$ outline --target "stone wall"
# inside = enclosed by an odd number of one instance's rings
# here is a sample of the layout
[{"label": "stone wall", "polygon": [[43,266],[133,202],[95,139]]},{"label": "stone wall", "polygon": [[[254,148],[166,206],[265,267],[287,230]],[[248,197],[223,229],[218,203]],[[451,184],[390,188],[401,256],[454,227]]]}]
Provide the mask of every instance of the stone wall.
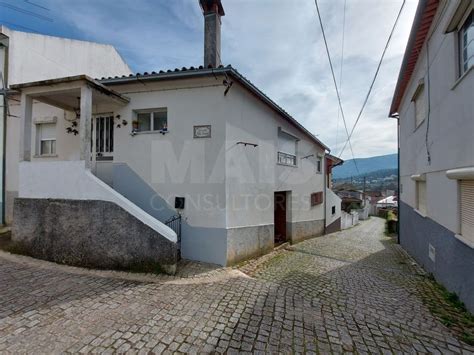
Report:
[{"label": "stone wall", "polygon": [[34,257],[70,265],[104,269],[136,269],[161,268],[163,272],[172,273],[176,272],[177,254],[177,244],[162,236],[157,232],[134,217],[117,205],[111,202],[95,200],[30,199],[24,198],[16,198],[14,205],[14,222],[12,228],[12,240],[16,248]]},{"label": "stone wall", "polygon": [[227,230],[227,265],[232,265],[244,260],[257,257],[263,255],[272,251],[274,244],[274,224],[269,225],[253,226],[249,227],[233,228]]},{"label": "stone wall", "polygon": [[312,221],[291,222],[287,223],[287,239],[292,243],[297,243],[310,238],[320,236],[324,234],[325,224],[325,220],[314,220]]}]

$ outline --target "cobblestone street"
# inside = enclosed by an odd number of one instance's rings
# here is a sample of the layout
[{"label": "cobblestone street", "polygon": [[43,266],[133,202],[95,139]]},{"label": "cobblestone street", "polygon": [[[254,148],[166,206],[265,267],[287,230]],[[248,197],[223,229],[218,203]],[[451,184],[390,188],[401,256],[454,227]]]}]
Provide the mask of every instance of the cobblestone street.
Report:
[{"label": "cobblestone street", "polygon": [[63,266],[0,252],[0,352],[56,353],[63,352],[136,352],[140,353],[183,352],[229,352],[340,353],[345,352],[370,353],[472,353],[474,348],[461,342],[428,311],[421,298],[423,276],[402,250],[384,235],[384,220],[372,218],[359,226],[343,232],[306,241],[237,268],[220,269],[194,263],[183,263],[178,276],[174,277],[91,271]]}]

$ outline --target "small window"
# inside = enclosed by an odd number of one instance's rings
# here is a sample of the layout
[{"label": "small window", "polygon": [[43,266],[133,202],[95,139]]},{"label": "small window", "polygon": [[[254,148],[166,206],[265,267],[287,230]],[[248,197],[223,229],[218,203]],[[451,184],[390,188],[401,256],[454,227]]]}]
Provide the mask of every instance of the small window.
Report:
[{"label": "small window", "polygon": [[143,112],[137,112],[136,117],[135,130],[138,132],[161,131],[167,130],[167,109],[159,109],[155,110]]},{"label": "small window", "polygon": [[295,166],[297,165],[296,154],[297,138],[280,130],[278,133],[278,163],[281,164]]},{"label": "small window", "polygon": [[311,194],[311,206],[315,206],[323,203],[323,192],[316,192]]},{"label": "small window", "polygon": [[321,157],[317,157],[316,164],[316,172],[318,173],[322,173],[322,159]]},{"label": "small window", "polygon": [[50,156],[56,154],[56,123],[41,123],[36,126],[37,141],[38,143],[37,150],[37,154],[41,156]]},{"label": "small window", "polygon": [[419,127],[424,120],[425,120],[426,112],[426,108],[425,91],[424,84],[421,84],[417,89],[413,99],[415,106],[415,128]]},{"label": "small window", "polygon": [[459,49],[460,71],[460,75],[462,75],[470,69],[474,64],[474,20],[473,22],[474,15],[474,11],[472,11],[462,26],[459,31]]},{"label": "small window", "polygon": [[417,181],[416,184],[416,190],[417,196],[416,194],[417,199],[416,204],[416,209],[424,215],[428,214],[427,213],[427,205],[426,182],[424,181]]},{"label": "small window", "polygon": [[461,235],[465,238],[474,243],[474,180],[460,180],[460,205]]},{"label": "small window", "polygon": [[332,206],[332,215],[336,214],[336,206]]}]

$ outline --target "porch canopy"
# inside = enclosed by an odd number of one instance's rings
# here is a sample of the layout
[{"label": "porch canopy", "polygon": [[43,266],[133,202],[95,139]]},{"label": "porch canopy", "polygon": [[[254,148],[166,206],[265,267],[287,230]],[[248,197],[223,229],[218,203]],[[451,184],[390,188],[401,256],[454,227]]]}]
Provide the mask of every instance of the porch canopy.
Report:
[{"label": "porch canopy", "polygon": [[108,88],[102,84],[86,75],[77,75],[68,77],[11,85],[11,89],[21,92],[21,115],[22,121],[20,141],[20,161],[31,161],[32,143],[32,112],[33,100],[39,101],[65,110],[75,112],[80,111],[79,129],[80,141],[80,159],[85,161],[86,167],[90,169],[91,145],[91,131],[92,105],[111,104],[124,106],[130,102],[128,98]]}]

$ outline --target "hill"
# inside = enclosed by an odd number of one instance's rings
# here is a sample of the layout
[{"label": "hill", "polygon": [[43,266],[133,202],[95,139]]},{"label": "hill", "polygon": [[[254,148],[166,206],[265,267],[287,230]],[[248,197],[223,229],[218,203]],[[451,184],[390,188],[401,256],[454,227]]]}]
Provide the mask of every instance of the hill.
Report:
[{"label": "hill", "polygon": [[[373,157],[353,159],[345,161],[343,165],[338,167],[334,168],[333,173],[333,179],[340,179],[349,178],[352,176],[367,175],[367,174],[381,170],[397,169],[397,154],[392,154],[388,155],[378,156]],[[359,169],[359,173],[358,173],[354,162],[355,160]]]}]

